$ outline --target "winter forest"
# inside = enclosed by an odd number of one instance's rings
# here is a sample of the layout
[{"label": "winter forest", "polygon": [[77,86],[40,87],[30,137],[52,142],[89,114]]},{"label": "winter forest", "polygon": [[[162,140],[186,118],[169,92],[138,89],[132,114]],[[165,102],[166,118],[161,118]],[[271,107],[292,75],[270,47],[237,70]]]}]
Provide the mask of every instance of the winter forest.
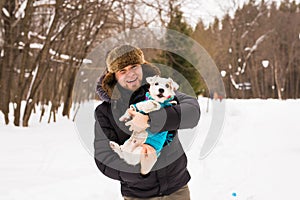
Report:
[{"label": "winter forest", "polygon": [[[231,7],[223,8],[224,14],[222,18],[215,17],[214,21],[208,24],[199,19],[196,26],[192,27],[186,20],[182,6],[185,0],[132,0],[128,1],[118,0],[0,0],[0,109],[7,125],[9,122],[9,113],[13,113],[15,126],[29,126],[29,120],[38,105],[42,109],[40,118],[49,118],[49,122],[56,121],[56,117],[59,107],[63,106],[61,115],[69,117],[73,102],[72,98],[76,75],[89,52],[108,37],[126,30],[142,27],[157,26],[175,30],[192,38],[205,48],[216,64],[221,74],[226,91],[226,98],[256,98],[293,99],[300,98],[300,2],[286,0],[279,2],[250,0],[242,4],[237,0],[231,0]],[[187,68],[192,68],[188,62],[176,55],[165,52],[156,51],[150,52],[151,59],[158,60],[182,72]],[[200,76],[191,69],[183,75],[190,81],[195,93],[209,96],[210,94]],[[95,96],[95,93],[87,93],[83,90],[77,103]],[[45,106],[51,105],[50,113],[45,113]],[[25,109],[21,109],[21,103],[25,103]],[[12,102],[13,110],[9,109]]]}]

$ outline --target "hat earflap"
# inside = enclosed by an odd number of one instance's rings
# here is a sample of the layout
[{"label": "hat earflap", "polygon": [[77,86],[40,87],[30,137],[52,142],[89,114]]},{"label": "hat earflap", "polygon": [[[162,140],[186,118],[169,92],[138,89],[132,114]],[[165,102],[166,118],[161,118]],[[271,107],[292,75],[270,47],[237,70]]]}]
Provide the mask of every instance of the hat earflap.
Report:
[{"label": "hat earflap", "polygon": [[102,81],[102,85],[103,89],[108,95],[111,99],[118,99],[120,96],[120,91],[119,93],[117,86],[116,88],[117,81],[115,77],[114,73],[107,73],[103,79]]}]

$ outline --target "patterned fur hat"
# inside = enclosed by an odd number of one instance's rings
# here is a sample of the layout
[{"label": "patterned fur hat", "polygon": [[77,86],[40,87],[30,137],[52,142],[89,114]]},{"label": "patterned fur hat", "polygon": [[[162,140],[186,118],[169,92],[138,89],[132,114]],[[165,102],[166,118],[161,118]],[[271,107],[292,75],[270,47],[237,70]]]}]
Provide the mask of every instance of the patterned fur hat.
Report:
[{"label": "patterned fur hat", "polygon": [[123,45],[115,48],[111,50],[107,56],[106,60],[107,68],[110,73],[114,73],[120,70],[129,65],[138,64],[143,64],[145,63],[144,56],[143,52],[139,48],[129,45]]},{"label": "patterned fur hat", "polygon": [[108,54],[106,59],[107,69],[104,73],[101,78],[101,86],[99,85],[96,87],[101,87],[105,92],[108,96],[108,97],[112,99],[116,99],[120,98],[120,93],[116,87],[117,81],[115,77],[115,73],[120,70],[129,65],[138,64],[142,64],[143,74],[143,80],[149,76],[160,75],[160,70],[155,66],[151,64],[144,60],[144,55],[141,49],[134,47],[130,45],[122,45],[111,50]]}]

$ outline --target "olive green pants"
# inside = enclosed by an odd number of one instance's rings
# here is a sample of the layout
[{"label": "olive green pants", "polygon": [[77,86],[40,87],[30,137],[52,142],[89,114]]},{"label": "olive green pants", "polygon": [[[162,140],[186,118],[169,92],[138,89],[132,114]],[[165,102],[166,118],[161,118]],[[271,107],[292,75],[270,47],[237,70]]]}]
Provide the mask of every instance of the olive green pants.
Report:
[{"label": "olive green pants", "polygon": [[169,195],[159,197],[145,198],[140,198],[128,197],[124,197],[124,200],[190,200],[190,192],[188,186],[189,185],[186,185],[184,186],[175,192]]}]

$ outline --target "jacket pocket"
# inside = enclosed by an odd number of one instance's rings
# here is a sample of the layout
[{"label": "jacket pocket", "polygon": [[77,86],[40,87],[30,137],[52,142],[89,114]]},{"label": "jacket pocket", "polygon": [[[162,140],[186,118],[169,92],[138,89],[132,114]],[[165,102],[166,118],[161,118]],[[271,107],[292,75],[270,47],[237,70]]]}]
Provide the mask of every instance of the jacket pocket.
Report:
[{"label": "jacket pocket", "polygon": [[148,174],[144,176],[139,173],[134,173],[120,172],[120,177],[122,182],[124,183],[129,187],[134,187],[143,190],[151,189],[152,188],[157,187],[158,181],[155,172],[151,172]]}]

